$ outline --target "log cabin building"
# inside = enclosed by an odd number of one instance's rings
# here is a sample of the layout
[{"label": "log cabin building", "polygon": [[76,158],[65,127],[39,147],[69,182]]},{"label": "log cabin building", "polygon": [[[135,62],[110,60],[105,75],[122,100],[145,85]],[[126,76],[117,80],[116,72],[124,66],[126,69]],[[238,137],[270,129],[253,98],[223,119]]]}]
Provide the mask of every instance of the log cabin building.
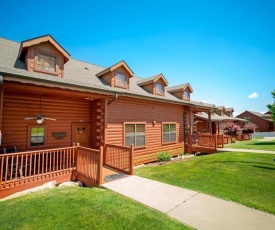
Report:
[{"label": "log cabin building", "polygon": [[[204,112],[208,118],[207,122],[211,124],[211,112],[215,109],[215,105],[192,101],[190,95],[193,91],[189,83],[168,87],[168,81],[161,73],[145,78],[137,77],[125,61],[121,61],[107,68],[73,59],[67,51],[50,35],[25,40],[20,43],[0,37],[0,138],[1,142],[0,161],[0,192],[18,184],[22,186],[21,191],[31,181],[36,183],[37,179],[55,177],[59,176],[61,181],[71,177],[73,171],[87,184],[94,184],[98,185],[102,183],[102,164],[132,174],[133,166],[157,160],[157,153],[161,151],[167,151],[173,156],[186,152],[193,152],[192,145],[192,134],[194,130],[194,114]],[[5,154],[11,147],[17,151],[17,155]],[[217,150],[217,136],[216,142],[212,142],[213,147],[212,152]],[[83,161],[93,156],[84,168]],[[87,165],[94,167],[92,171],[87,170]],[[209,143],[203,150],[208,151]],[[78,159],[74,159],[76,151]]]}]

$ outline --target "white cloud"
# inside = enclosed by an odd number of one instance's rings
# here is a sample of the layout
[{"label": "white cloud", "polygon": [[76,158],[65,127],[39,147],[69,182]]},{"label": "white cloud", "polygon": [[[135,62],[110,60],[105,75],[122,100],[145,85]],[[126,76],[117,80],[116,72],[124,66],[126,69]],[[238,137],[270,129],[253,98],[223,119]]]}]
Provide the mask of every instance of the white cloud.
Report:
[{"label": "white cloud", "polygon": [[247,97],[251,99],[259,97],[259,94],[255,92],[254,92]]}]

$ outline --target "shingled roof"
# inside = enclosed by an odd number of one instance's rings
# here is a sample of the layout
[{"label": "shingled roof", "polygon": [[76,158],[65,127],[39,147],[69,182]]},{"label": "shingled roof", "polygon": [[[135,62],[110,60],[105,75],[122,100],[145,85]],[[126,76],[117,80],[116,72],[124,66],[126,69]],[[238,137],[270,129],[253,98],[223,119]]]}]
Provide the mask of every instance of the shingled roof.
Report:
[{"label": "shingled roof", "polygon": [[75,87],[89,91],[105,94],[109,94],[118,93],[127,96],[159,101],[164,101],[168,103],[173,103],[194,106],[201,108],[210,109],[215,107],[214,105],[195,101],[183,101],[177,98],[168,92],[162,97],[148,93],[137,84],[137,83],[145,79],[135,76],[130,79],[130,90],[112,87],[107,84],[95,75],[105,70],[106,68],[70,58],[64,66],[64,78],[58,78],[47,74],[36,72],[27,72],[25,63],[18,58],[18,55],[20,47],[20,43],[1,38],[0,39],[0,75],[6,76],[27,80],[32,80],[38,82],[45,82],[64,87]]}]

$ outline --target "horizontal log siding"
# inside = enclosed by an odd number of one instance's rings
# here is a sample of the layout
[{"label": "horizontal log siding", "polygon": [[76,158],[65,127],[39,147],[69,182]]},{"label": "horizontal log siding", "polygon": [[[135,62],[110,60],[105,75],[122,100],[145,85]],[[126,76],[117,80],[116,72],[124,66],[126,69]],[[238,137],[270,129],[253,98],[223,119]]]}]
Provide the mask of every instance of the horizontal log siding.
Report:
[{"label": "horizontal log siding", "polygon": [[[71,146],[72,142],[71,140],[72,136],[71,130],[73,122],[90,122],[91,117],[90,112],[91,107],[89,102],[84,101],[60,100],[62,99],[56,100],[43,98],[42,94],[42,112],[43,116],[58,119],[55,121],[44,120],[43,124],[47,129],[47,145],[38,147],[41,149],[44,148],[51,148]],[[4,147],[17,146],[18,151],[22,151],[27,150],[28,132],[28,125],[37,125],[36,120],[24,120],[25,117],[35,117],[39,112],[39,95],[37,98],[29,97],[5,95],[4,100],[2,128],[2,146]],[[52,136],[52,132],[66,132],[67,136],[62,139],[56,139]]]},{"label": "horizontal log siding", "polygon": [[[123,122],[146,122],[146,146],[142,148],[135,148],[134,153],[134,165],[148,162],[155,161],[158,152],[167,150],[173,155],[178,155],[178,151],[183,151],[183,107],[179,105],[167,104],[169,103],[154,102],[123,97],[120,97],[108,106],[107,139],[107,144],[122,146],[124,145],[124,137]],[[172,144],[162,144],[162,122],[176,122],[177,131],[177,142]],[[155,125],[153,125],[153,121],[157,121]]]}]

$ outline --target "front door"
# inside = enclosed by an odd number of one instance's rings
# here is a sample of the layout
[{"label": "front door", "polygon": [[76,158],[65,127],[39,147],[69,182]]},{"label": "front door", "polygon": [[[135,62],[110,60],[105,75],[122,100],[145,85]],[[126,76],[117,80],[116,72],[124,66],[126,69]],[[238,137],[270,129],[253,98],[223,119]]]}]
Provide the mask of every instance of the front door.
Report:
[{"label": "front door", "polygon": [[73,141],[76,145],[78,142],[80,146],[85,147],[90,147],[90,124],[83,124],[79,123],[81,124],[73,124]]}]

